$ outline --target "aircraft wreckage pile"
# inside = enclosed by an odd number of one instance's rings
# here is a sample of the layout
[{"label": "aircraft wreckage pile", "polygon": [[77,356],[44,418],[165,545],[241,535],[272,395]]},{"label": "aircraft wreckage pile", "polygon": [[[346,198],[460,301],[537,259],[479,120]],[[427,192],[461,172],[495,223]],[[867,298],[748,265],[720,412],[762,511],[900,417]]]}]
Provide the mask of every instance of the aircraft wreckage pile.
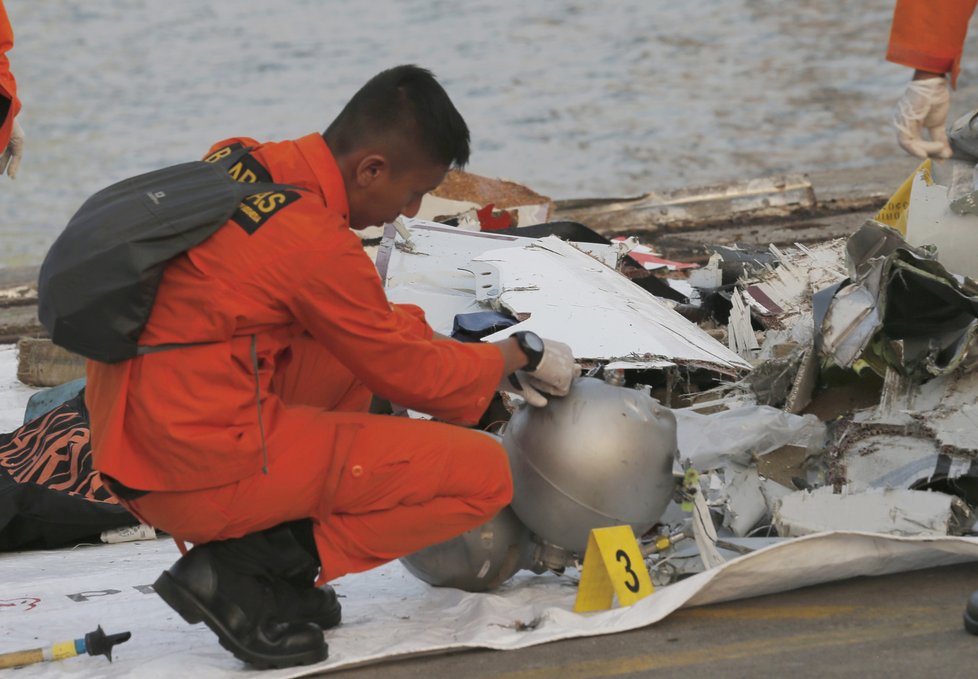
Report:
[{"label": "aircraft wreckage pile", "polygon": [[[632,238],[609,238],[576,221],[550,221],[554,203],[515,184],[453,172],[447,185],[424,201],[421,218],[386,226],[370,246],[391,301],[418,304],[436,331],[464,341],[496,340],[523,328],[568,343],[585,371],[570,395],[538,411],[500,395],[479,426],[501,438],[511,457],[515,488],[514,503],[487,525],[403,559],[408,570],[428,583],[478,591],[491,589],[522,569],[559,572],[580,562],[590,529],[627,523],[635,530],[655,584],[665,584],[775,542],[826,531],[861,531],[903,536],[974,535],[978,500],[978,373],[975,369],[978,296],[973,257],[978,238],[975,194],[957,186],[972,173],[952,172],[945,188],[925,167],[916,175],[899,231],[870,219],[849,236],[781,247],[751,248],[715,246],[705,266],[667,260]],[[27,417],[80,390],[83,362],[36,338],[20,340],[19,379],[34,386],[63,386],[32,398]],[[774,202],[757,191],[770,190],[808,206],[813,196],[801,182],[749,183],[712,196],[719,211],[769,209]],[[7,337],[33,335],[30,285],[10,288]],[[681,221],[695,212],[688,196],[640,198],[640,214]],[[594,215],[604,233],[622,233]],[[428,417],[394,406],[395,415]]]},{"label": "aircraft wreckage pile", "polygon": [[[523,568],[542,572],[579,564],[590,529],[627,523],[637,532],[655,584],[664,584],[775,542],[825,531],[861,531],[903,536],[974,535],[978,505],[978,382],[974,340],[978,323],[978,284],[944,268],[934,247],[910,245],[900,232],[872,219],[850,236],[814,244],[754,250],[718,246],[703,268],[664,260],[632,238],[609,240],[579,223],[555,222],[512,228],[512,222],[536,223],[546,216],[545,204],[502,213],[477,204],[436,222],[418,219],[388,226],[377,250],[377,263],[391,300],[421,305],[435,330],[467,341],[496,340],[523,328],[569,343],[585,372],[570,395],[539,412],[501,396],[481,425],[501,438],[511,457],[515,489],[513,505],[483,527],[403,559],[408,570],[428,583],[479,591],[493,588]],[[433,218],[460,206],[443,201],[426,212]]]}]

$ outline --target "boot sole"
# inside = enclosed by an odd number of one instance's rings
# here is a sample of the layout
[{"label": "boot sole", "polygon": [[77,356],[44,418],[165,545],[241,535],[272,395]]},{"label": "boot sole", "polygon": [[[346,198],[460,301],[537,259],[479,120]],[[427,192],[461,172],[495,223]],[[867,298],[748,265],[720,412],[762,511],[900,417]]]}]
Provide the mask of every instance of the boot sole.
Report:
[{"label": "boot sole", "polygon": [[259,669],[283,668],[300,665],[306,665],[324,661],[328,656],[328,645],[324,642],[321,648],[291,655],[269,655],[254,652],[243,645],[205,608],[197,598],[165,570],[155,582],[153,586],[158,595],[189,624],[196,624],[202,622],[217,635],[220,645],[237,658]]}]

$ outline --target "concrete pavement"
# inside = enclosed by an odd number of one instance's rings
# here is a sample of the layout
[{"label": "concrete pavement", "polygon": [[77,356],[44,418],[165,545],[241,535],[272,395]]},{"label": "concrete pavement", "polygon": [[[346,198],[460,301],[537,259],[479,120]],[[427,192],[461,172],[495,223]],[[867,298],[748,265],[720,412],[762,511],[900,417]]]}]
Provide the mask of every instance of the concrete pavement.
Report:
[{"label": "concrete pavement", "polygon": [[962,614],[968,594],[978,587],[978,564],[969,564],[870,578],[858,578],[779,594],[710,606],[680,610],[655,625],[630,632],[558,642],[514,651],[474,651],[396,661],[324,675],[337,679],[404,679],[420,677],[463,679],[542,679],[629,678],[654,676],[763,677],[946,677],[973,676],[978,670],[978,638],[963,631]]}]

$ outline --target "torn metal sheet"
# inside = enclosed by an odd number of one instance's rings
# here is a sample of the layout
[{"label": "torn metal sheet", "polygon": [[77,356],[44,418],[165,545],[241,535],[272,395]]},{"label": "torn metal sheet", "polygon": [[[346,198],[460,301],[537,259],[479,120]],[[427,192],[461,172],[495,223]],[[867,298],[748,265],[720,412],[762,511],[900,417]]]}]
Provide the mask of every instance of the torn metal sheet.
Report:
[{"label": "torn metal sheet", "polygon": [[[927,172],[918,172],[912,181],[909,205],[907,209],[906,240],[913,245],[930,245],[936,248],[938,260],[951,272],[978,279],[978,258],[974,255],[978,248],[978,216],[964,211],[964,204],[959,204],[957,210],[951,208],[955,198],[947,185],[933,181]],[[944,161],[948,164],[960,164],[962,161],[952,160]]]},{"label": "torn metal sheet", "polygon": [[[810,402],[818,372],[813,316],[818,313],[819,290],[846,280],[845,240],[837,239],[809,247],[799,244],[792,248],[782,250],[772,245],[769,250],[772,264],[758,263],[750,276],[739,281],[733,296],[727,331],[730,346],[741,355],[750,358],[755,368],[737,387],[751,391],[758,403],[782,407],[791,412],[800,412]],[[752,329],[752,319],[765,329],[758,349],[755,343],[756,335]]]},{"label": "torn metal sheet", "polygon": [[776,263],[774,255],[767,247],[749,246],[737,244],[732,246],[712,245],[708,248],[722,258],[723,283],[732,283],[744,278],[749,278],[767,268],[773,267]]},{"label": "torn metal sheet", "polygon": [[722,285],[722,272],[720,264],[721,260],[720,255],[715,254],[710,257],[708,264],[701,268],[691,271],[687,278],[688,284],[695,288],[710,289],[710,290],[718,288]]},{"label": "torn metal sheet", "polygon": [[693,535],[701,561],[707,570],[723,564],[726,560],[719,552],[717,548],[718,536],[704,493],[697,492],[692,495],[692,521]]},{"label": "torn metal sheet", "polygon": [[697,413],[691,408],[673,409],[677,424],[677,432],[680,460],[689,460],[693,468],[702,471],[725,467],[729,462],[744,468],[756,457],[790,444],[797,445],[807,449],[820,450],[824,444],[825,426],[815,415],[794,415],[769,406],[745,406],[712,414]]},{"label": "torn metal sheet", "polygon": [[524,247],[535,240],[506,235],[465,231],[421,220],[404,220],[411,233],[412,247],[409,251],[399,247],[402,243],[393,226],[389,225],[379,248],[376,263],[391,302],[416,304],[425,310],[428,322],[436,331],[447,336],[451,334],[456,314],[484,311],[486,307],[478,302],[475,295],[476,283],[471,264],[473,257],[487,250],[510,247]]},{"label": "torn metal sheet", "polygon": [[735,290],[731,298],[732,306],[730,311],[727,329],[728,345],[731,351],[748,360],[758,353],[760,347],[752,326],[750,310],[739,292]]},{"label": "torn metal sheet", "polygon": [[756,466],[742,467],[733,465],[725,471],[725,493],[723,525],[728,528],[738,537],[745,537],[768,513],[768,506],[766,497],[762,491],[761,481]]},{"label": "torn metal sheet", "polygon": [[623,243],[629,245],[628,256],[640,265],[647,270],[665,269],[672,271],[700,268],[696,263],[679,262],[666,259],[648,247],[639,243],[629,243],[630,239],[619,238],[612,239],[613,241]]},{"label": "torn metal sheet", "polygon": [[[391,227],[378,251],[377,264],[392,303],[414,303],[424,308],[430,324],[438,333],[449,334],[456,314],[489,309],[510,311],[521,323],[484,338],[491,342],[524,328],[569,344],[578,360],[611,361],[615,367],[646,368],[685,364],[736,376],[750,369],[750,365],[659,299],[577,247],[552,236],[540,239],[464,231],[417,220],[408,220],[413,246],[407,250]],[[589,242],[588,248],[603,247]]]},{"label": "torn metal sheet", "polygon": [[938,447],[933,440],[922,436],[901,435],[896,433],[881,433],[861,437],[846,446],[845,452],[839,456],[834,475],[841,479],[855,492],[872,488],[887,489],[905,489],[925,487],[939,474],[943,474],[942,479],[959,477],[969,473],[972,465],[970,460],[942,456]]},{"label": "torn metal sheet", "polygon": [[875,489],[858,492],[844,491],[836,495],[830,486],[810,491],[798,491],[782,498],[774,505],[773,524],[781,537],[794,537],[835,530],[851,530],[902,536],[945,535],[961,535],[974,524],[974,511],[961,499],[944,493],[901,489]]},{"label": "torn metal sheet", "polygon": [[788,327],[800,317],[812,311],[812,293],[846,278],[844,253],[845,241],[838,239],[810,247],[796,244],[795,248],[782,250],[771,244],[770,249],[778,267],[767,267],[767,271],[744,282],[752,306],[768,315],[775,315],[779,323],[770,327]]},{"label": "torn metal sheet", "polygon": [[545,337],[559,338],[569,344],[578,359],[630,361],[643,362],[652,359],[665,359],[681,365],[706,368],[729,374],[737,374],[751,369],[749,363],[729,350],[696,325],[685,319],[666,304],[618,273],[557,238],[547,237],[522,248],[511,248],[487,252],[475,258],[476,262],[490,264],[499,271],[503,287],[494,302],[526,321],[488,337],[488,341],[500,340],[520,329],[532,330]]},{"label": "torn metal sheet", "polygon": [[879,406],[856,412],[844,426],[838,427],[831,445],[832,454],[828,472],[829,479],[857,490],[868,488],[945,488],[971,501],[978,501],[978,372],[942,376],[921,384],[895,379],[888,374]]},{"label": "torn metal sheet", "polygon": [[844,285],[834,293],[820,325],[821,348],[843,367],[849,367],[861,357],[877,367],[883,364],[895,367],[905,374],[922,377],[945,374],[975,362],[974,347],[978,333],[978,285],[968,279],[959,280],[926,253],[901,244],[902,240],[895,231],[870,220],[850,240],[850,254],[858,253],[849,266],[856,277],[850,285]]}]

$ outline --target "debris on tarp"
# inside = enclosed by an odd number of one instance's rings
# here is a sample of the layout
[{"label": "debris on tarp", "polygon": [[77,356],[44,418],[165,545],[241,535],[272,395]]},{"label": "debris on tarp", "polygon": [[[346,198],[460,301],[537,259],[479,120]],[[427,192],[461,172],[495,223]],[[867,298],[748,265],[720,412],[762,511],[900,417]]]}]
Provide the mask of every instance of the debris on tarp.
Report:
[{"label": "debris on tarp", "polygon": [[520,323],[486,338],[492,342],[524,328],[569,343],[578,359],[617,368],[653,369],[674,366],[704,369],[735,377],[749,370],[751,365],[662,301],[592,255],[600,248],[615,251],[615,245],[584,244],[577,246],[554,237],[532,238],[468,232],[416,219],[407,221],[415,246],[411,253],[395,248],[396,234],[385,237],[376,260],[391,301],[421,305],[435,330],[448,335],[458,314],[490,309],[507,311]]},{"label": "debris on tarp", "polygon": [[[586,367],[607,372],[624,369],[632,386],[648,388],[675,410],[680,439],[679,459],[698,471],[699,496],[689,495],[694,514],[671,505],[648,545],[670,535],[694,537],[701,569],[718,564],[717,544],[766,532],[766,537],[789,537],[816,530],[823,519],[826,530],[860,529],[897,534],[961,534],[970,531],[978,498],[978,464],[972,465],[978,437],[967,425],[978,409],[978,380],[971,380],[977,287],[970,281],[947,272],[926,248],[909,246],[897,232],[870,221],[850,237],[807,246],[769,247],[765,257],[716,248],[707,265],[693,270],[643,264],[635,239],[584,245],[553,237],[522,238],[512,229],[500,234],[476,233],[412,219],[413,252],[398,247],[391,231],[378,260],[391,300],[420,304],[439,332],[449,329],[457,314],[489,309],[508,314],[517,322],[483,339],[496,340],[524,327],[567,342]],[[826,376],[834,370],[862,383],[865,370],[887,379],[873,406],[837,413],[824,422],[806,408],[825,409]],[[625,253],[652,274],[681,275],[689,303],[664,302],[619,272]],[[719,378],[699,392],[673,389],[677,369],[708,368]],[[725,281],[724,255],[739,260],[739,276],[733,284]],[[864,522],[846,525],[847,514],[865,505]],[[652,561],[675,557],[673,546],[651,552]],[[694,324],[689,307],[701,309]]]},{"label": "debris on tarp", "polygon": [[967,278],[960,279],[946,270],[930,253],[910,246],[894,230],[870,221],[849,239],[849,279],[834,290],[819,328],[822,347],[839,366],[850,367],[859,359],[891,366],[903,373],[930,376],[951,372],[966,362],[974,363],[975,357],[974,343],[978,327],[978,284]]},{"label": "debris on tarp", "polygon": [[932,246],[936,251],[937,259],[949,270],[956,274],[978,278],[978,259],[974,255],[978,247],[978,215],[976,211],[974,176],[975,163],[951,158],[940,163],[924,164],[913,175],[908,206],[906,210],[906,241],[913,246]]},{"label": "debris on tarp", "polygon": [[651,192],[634,197],[566,200],[561,202],[561,217],[589,224],[594,228],[610,233],[620,233],[624,214],[629,229],[656,230],[666,226],[676,226],[747,217],[755,218],[788,215],[809,210],[816,205],[815,194],[811,182],[802,175],[783,175],[732,182],[724,185],[678,189],[666,192]]},{"label": "debris on tarp", "polygon": [[972,527],[975,518],[974,511],[961,499],[944,493],[902,489],[874,489],[856,492],[835,493],[831,487],[824,487],[809,491],[797,491],[778,500],[774,508],[774,526],[781,537],[795,537],[828,531],[851,530],[904,536],[927,535],[960,535]]},{"label": "debris on tarp", "polygon": [[467,221],[482,230],[489,231],[515,226],[521,227],[548,222],[554,210],[554,203],[550,198],[539,194],[521,184],[512,181],[481,176],[461,170],[451,170],[439,187],[425,196],[416,218],[444,223],[452,221]]},{"label": "debris on tarp", "polygon": [[[931,247],[910,245],[898,232],[870,219],[850,237],[807,246],[771,247],[769,261],[749,261],[733,285],[720,280],[725,250],[716,247],[708,265],[688,274],[688,281],[701,292],[711,287],[731,302],[723,317],[713,311],[711,320],[723,331],[729,347],[754,366],[740,381],[723,383],[693,398],[696,408],[676,409],[680,458],[699,471],[700,484],[714,519],[719,543],[759,534],[789,538],[822,531],[859,530],[896,535],[973,535],[978,501],[978,389],[975,336],[978,325],[978,284],[939,263]],[[709,568],[712,557],[685,547],[664,556],[682,563],[671,567],[676,577]],[[813,410],[797,423],[815,422],[818,426],[793,438],[789,424],[763,418],[768,409],[785,418]],[[676,504],[662,519],[675,532],[685,519]],[[760,443],[764,432],[784,433],[783,440]],[[747,443],[746,434],[760,436],[756,445]],[[742,416],[743,430],[731,425]]]},{"label": "debris on tarp", "polygon": [[699,264],[684,262],[679,262],[666,259],[662,257],[651,248],[634,240],[634,237],[617,237],[611,240],[615,242],[625,243],[631,240],[632,244],[628,251],[628,256],[645,269],[648,270],[665,269],[673,271],[698,268]]},{"label": "debris on tarp", "polygon": [[[978,218],[978,195],[964,185],[965,169],[957,168],[947,186],[936,185],[924,167],[913,182],[906,236],[871,220],[847,238],[765,248],[713,245],[694,264],[669,260],[633,235],[616,239],[588,215],[637,208],[636,231],[654,219],[658,226],[681,224],[706,213],[735,218],[809,209],[815,198],[807,179],[747,182],[716,191],[678,192],[562,210],[563,222],[550,222],[554,201],[518,184],[455,171],[424,203],[418,217],[385,226],[376,248],[376,264],[390,301],[420,305],[436,332],[469,341],[495,341],[525,328],[569,344],[588,375],[646,392],[675,413],[679,449],[672,472],[675,494],[659,521],[638,540],[657,586],[706,570],[720,571],[741,555],[817,532],[859,530],[896,536],[974,535],[978,500],[978,380],[974,337],[978,328],[978,286],[946,251],[914,238]],[[514,404],[502,398],[491,424],[504,426]],[[431,417],[407,410],[408,417]]]}]

